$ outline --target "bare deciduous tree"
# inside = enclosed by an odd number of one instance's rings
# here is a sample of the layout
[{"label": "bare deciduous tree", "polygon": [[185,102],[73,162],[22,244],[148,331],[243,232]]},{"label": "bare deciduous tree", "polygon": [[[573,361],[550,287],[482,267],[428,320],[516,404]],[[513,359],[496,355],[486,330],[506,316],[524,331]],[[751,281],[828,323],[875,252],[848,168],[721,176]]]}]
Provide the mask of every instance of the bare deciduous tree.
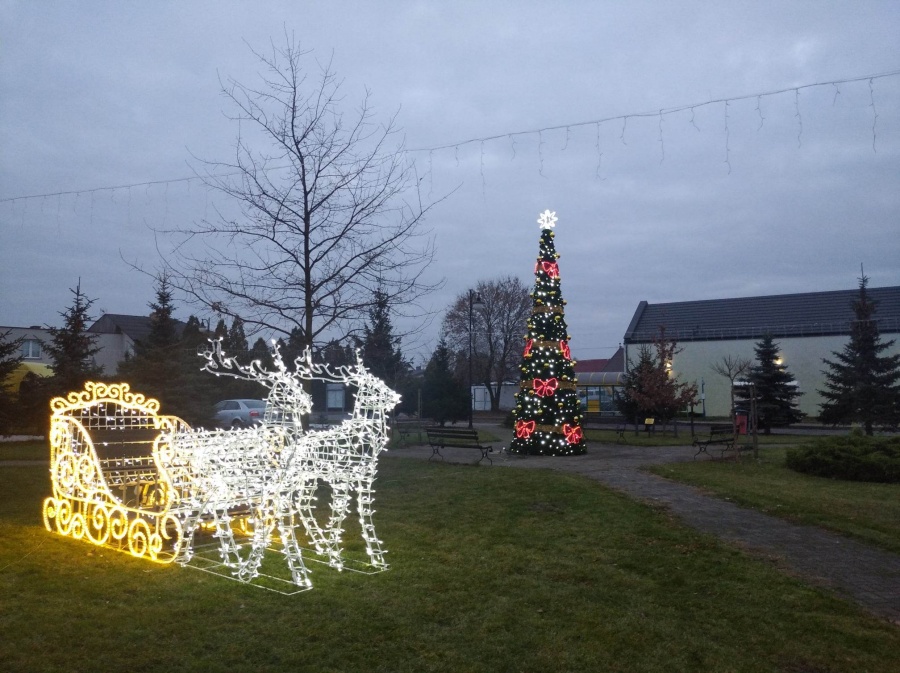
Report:
[{"label": "bare deciduous tree", "polygon": [[711,365],[712,371],[730,380],[730,416],[736,432],[735,404],[734,388],[736,380],[740,377],[749,373],[752,362],[748,359],[742,358],[728,354],[730,355],[723,356],[721,360]]},{"label": "bare deciduous tree", "polygon": [[221,86],[239,128],[232,162],[205,162],[204,182],[240,205],[240,217],[230,217],[217,210],[217,217],[182,229],[164,231],[175,243],[166,263],[171,283],[198,304],[223,316],[240,317],[247,326],[282,334],[301,333],[303,346],[349,335],[361,325],[374,300],[376,287],[388,297],[389,306],[406,309],[406,316],[417,310],[418,299],[435,288],[423,280],[423,272],[433,257],[433,239],[421,226],[429,206],[421,204],[414,168],[396,137],[395,116],[382,125],[375,123],[368,90],[355,111],[345,111],[340,93],[341,84],[327,63],[312,77],[302,64],[308,55],[288,36],[283,47],[272,47],[271,56],[253,52],[265,68],[258,88],[227,79]]},{"label": "bare deciduous tree", "polygon": [[[500,384],[510,380],[518,380],[517,368],[521,360],[527,321],[533,307],[528,289],[517,277],[507,276],[496,280],[479,281],[475,289],[485,305],[473,312],[474,358],[475,380],[485,385],[488,390],[492,411],[499,410]],[[463,363],[467,364],[469,336],[469,302],[468,293],[463,293],[456,298],[443,319],[443,332],[452,351],[458,354]]]}]

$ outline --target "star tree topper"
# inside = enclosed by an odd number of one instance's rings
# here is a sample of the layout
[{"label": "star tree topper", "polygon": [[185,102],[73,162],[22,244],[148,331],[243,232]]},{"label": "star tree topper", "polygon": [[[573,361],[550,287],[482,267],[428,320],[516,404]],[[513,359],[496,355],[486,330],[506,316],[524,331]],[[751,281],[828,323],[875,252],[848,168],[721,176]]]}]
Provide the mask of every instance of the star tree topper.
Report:
[{"label": "star tree topper", "polygon": [[539,217],[537,221],[540,226],[540,229],[553,229],[557,221],[556,213],[553,211],[545,210]]}]

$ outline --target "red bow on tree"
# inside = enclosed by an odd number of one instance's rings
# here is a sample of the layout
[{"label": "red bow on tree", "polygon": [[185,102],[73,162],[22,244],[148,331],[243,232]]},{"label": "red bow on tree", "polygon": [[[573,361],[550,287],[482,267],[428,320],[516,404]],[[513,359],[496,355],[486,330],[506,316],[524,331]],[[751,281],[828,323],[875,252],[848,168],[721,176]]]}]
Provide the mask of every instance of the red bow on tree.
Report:
[{"label": "red bow on tree", "polygon": [[533,381],[533,386],[535,394],[542,397],[553,395],[558,386],[558,382],[556,378],[552,378],[545,380],[535,378]]},{"label": "red bow on tree", "polygon": [[550,278],[559,278],[559,268],[557,262],[542,261],[541,265],[544,271],[547,273]]},{"label": "red bow on tree", "polygon": [[531,348],[532,350],[534,340],[529,338],[526,342],[525,348],[524,350],[523,357],[530,357],[531,355]]},{"label": "red bow on tree", "polygon": [[516,422],[515,429],[516,438],[527,439],[534,431],[537,423],[533,420],[527,421],[520,420]]},{"label": "red bow on tree", "polygon": [[567,442],[571,444],[576,444],[580,443],[583,437],[583,432],[581,426],[571,426],[565,423],[562,428],[564,434]]},{"label": "red bow on tree", "polygon": [[567,359],[571,359],[570,348],[568,344],[565,340],[560,340],[560,346],[563,356]]}]

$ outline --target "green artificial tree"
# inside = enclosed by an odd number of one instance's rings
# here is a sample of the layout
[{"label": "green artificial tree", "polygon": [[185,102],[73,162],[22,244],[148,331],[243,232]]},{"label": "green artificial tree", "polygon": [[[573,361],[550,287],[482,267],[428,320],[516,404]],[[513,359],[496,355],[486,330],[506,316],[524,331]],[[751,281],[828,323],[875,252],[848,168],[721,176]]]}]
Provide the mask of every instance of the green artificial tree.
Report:
[{"label": "green artificial tree", "polygon": [[892,429],[900,425],[900,354],[886,355],[885,351],[893,347],[894,341],[882,341],[875,316],[876,304],[867,294],[868,278],[863,274],[859,280],[859,295],[852,305],[856,319],[852,321],[850,339],[841,352],[833,352],[835,360],[823,360],[829,369],[825,373],[825,389],[819,392],[825,400],[820,406],[820,422],[833,425],[851,422],[861,423],[867,435],[873,435],[875,427]]},{"label": "green artificial tree", "polygon": [[557,219],[554,212],[547,210],[537,219],[541,229],[540,252],[535,269],[535,283],[532,295],[532,312],[527,324],[527,331],[521,367],[520,390],[516,396],[517,405],[513,412],[515,436],[509,449],[511,453],[534,455],[569,455],[585,453],[585,446],[581,424],[581,407],[577,392],[574,363],[570,356],[569,339],[564,313],[564,302],[560,289],[559,256],[555,250],[553,229]]}]

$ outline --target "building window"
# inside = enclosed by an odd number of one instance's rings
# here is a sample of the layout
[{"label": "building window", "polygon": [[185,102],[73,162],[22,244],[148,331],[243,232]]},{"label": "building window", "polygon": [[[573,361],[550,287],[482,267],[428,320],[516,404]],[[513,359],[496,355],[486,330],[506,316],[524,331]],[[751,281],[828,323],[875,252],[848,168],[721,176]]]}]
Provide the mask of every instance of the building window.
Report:
[{"label": "building window", "polygon": [[42,356],[42,344],[40,340],[34,339],[25,339],[22,343],[22,355],[23,359],[40,359]]},{"label": "building window", "polygon": [[326,383],[326,407],[328,411],[343,411],[345,402],[344,387],[342,384],[332,383]]}]

